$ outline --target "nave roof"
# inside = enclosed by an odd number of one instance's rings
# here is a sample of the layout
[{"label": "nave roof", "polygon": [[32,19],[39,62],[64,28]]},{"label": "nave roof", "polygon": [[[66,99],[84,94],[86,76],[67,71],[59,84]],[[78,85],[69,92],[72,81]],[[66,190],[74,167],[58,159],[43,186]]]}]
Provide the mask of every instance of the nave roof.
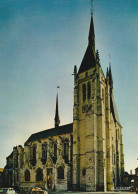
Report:
[{"label": "nave roof", "polygon": [[57,136],[57,135],[61,135],[69,133],[72,133],[73,131],[73,123],[71,123],[69,124],[64,125],[57,127],[59,128],[53,128],[42,131],[41,131],[37,133],[32,134],[29,138],[25,143],[26,146],[27,144],[28,143],[32,141],[43,139],[50,137]]}]

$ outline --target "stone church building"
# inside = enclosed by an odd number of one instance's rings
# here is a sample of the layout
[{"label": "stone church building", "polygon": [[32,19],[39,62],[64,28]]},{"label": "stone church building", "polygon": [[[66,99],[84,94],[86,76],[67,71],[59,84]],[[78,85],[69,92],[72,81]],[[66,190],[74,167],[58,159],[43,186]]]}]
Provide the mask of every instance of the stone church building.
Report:
[{"label": "stone church building", "polygon": [[116,186],[121,186],[121,177],[124,171],[124,159],[122,137],[122,127],[120,123],[114,99],[113,90],[113,83],[111,67],[107,68],[106,77],[104,74],[100,62],[98,51],[95,51],[95,37],[93,20],[93,16],[91,16],[90,28],[88,38],[88,45],[80,66],[78,71],[76,65],[74,68],[74,97],[73,118],[73,122],[65,125],[60,125],[60,122],[58,106],[58,95],[56,100],[55,123],[54,128],[48,129],[31,135],[24,145],[24,147],[20,146],[14,147],[11,155],[7,157],[7,163],[4,169],[5,184],[8,186],[18,186],[22,190],[29,190],[34,187],[39,187],[51,190],[69,190],[92,191],[111,191]]}]

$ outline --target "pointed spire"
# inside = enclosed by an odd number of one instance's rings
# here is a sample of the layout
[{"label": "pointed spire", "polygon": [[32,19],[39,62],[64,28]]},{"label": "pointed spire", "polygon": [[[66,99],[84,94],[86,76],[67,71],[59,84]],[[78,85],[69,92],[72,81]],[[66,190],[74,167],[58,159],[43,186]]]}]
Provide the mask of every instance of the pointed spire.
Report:
[{"label": "pointed spire", "polygon": [[94,67],[95,67],[96,63],[95,50],[95,38],[94,27],[93,20],[93,16],[91,16],[91,19],[89,32],[88,41],[88,45],[84,56],[78,72],[78,74],[79,74],[88,70]]},{"label": "pointed spire", "polygon": [[56,104],[55,117],[55,128],[58,128],[60,123],[59,113],[58,106],[58,92],[57,94],[56,100]]},{"label": "pointed spire", "polygon": [[108,68],[107,66],[106,77],[106,79],[109,75],[109,73]]},{"label": "pointed spire", "polygon": [[89,45],[91,45],[93,49],[94,52],[95,50],[95,35],[94,28],[93,15],[91,15],[91,21],[90,26],[88,39]]},{"label": "pointed spire", "polygon": [[112,76],[111,65],[109,65],[109,83],[111,87],[112,89],[113,87],[113,81]]}]

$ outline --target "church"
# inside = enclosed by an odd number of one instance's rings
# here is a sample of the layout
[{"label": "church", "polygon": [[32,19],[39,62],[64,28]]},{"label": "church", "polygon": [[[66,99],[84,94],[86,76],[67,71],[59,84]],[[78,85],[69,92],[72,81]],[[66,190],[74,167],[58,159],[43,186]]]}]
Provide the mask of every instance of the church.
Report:
[{"label": "church", "polygon": [[104,75],[100,62],[98,51],[95,50],[95,37],[93,17],[92,15],[91,18],[88,39],[88,45],[78,71],[76,65],[74,68],[74,95],[73,118],[73,122],[65,125],[60,125],[60,120],[58,102],[58,94],[56,99],[55,122],[55,127],[31,135],[25,143],[23,148],[21,145],[14,147],[12,153],[7,158],[7,163],[4,169],[4,178],[6,187],[11,186],[18,187],[22,190],[30,190],[34,187],[40,187],[49,190],[63,191],[67,190],[82,191],[112,191],[117,186],[121,186],[121,179],[124,172],[124,160],[122,136],[122,129],[116,107],[113,92],[113,81],[111,69],[111,65],[107,70],[106,75]]}]

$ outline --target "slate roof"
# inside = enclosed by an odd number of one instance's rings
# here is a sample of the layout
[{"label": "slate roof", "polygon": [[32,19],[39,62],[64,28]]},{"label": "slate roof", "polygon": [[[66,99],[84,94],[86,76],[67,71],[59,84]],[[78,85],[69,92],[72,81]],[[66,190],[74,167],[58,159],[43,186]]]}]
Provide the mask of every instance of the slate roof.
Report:
[{"label": "slate roof", "polygon": [[111,105],[111,110],[113,114],[113,117],[116,123],[117,121],[121,126],[120,122],[117,110],[114,98],[113,93],[111,95],[111,103],[110,101]]},{"label": "slate roof", "polygon": [[68,133],[72,133],[73,131],[73,123],[71,123],[66,125],[60,126],[57,128],[53,128],[49,129],[36,133],[32,134],[29,138],[25,143],[25,145],[29,142],[42,139],[55,136],[60,135],[66,134]]},{"label": "slate roof", "polygon": [[88,45],[87,49],[86,50],[85,54],[81,63],[78,73],[79,74],[88,70],[94,67],[95,67],[96,63],[96,62],[93,50],[92,45]]}]

